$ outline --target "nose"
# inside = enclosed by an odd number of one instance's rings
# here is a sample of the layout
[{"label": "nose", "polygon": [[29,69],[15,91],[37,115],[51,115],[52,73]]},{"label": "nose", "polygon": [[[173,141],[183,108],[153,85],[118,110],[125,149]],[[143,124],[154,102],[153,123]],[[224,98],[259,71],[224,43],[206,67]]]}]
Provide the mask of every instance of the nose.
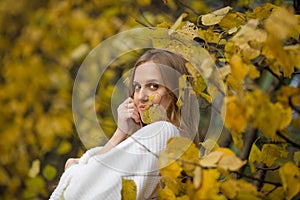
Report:
[{"label": "nose", "polygon": [[145,87],[141,87],[141,88],[138,93],[138,99],[141,101],[147,101],[149,96],[148,97],[148,92],[146,88]]}]

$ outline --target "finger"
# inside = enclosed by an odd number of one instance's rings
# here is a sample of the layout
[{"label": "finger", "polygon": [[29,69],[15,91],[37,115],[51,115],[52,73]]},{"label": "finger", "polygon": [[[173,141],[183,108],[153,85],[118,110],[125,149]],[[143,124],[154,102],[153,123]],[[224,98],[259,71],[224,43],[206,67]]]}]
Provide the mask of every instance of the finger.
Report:
[{"label": "finger", "polygon": [[132,118],[137,122],[139,122],[139,117],[140,119],[138,111],[136,107],[132,108],[127,109],[128,113],[128,115],[131,119]]}]

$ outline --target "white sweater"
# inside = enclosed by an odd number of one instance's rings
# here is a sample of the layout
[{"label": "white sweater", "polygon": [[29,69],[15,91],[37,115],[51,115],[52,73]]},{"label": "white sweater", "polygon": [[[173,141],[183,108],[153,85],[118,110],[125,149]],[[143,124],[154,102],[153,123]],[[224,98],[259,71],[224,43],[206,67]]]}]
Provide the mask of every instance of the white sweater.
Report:
[{"label": "white sweater", "polygon": [[159,121],[146,126],[139,130],[131,136],[109,151],[103,154],[91,156],[103,147],[98,147],[88,150],[80,159],[79,164],[73,165],[64,172],[55,191],[51,195],[50,200],[116,200],[121,199],[122,177],[129,179],[134,180],[137,186],[137,199],[150,199],[156,195],[155,190],[159,180],[159,175],[157,163],[158,159],[156,156],[149,152],[149,150],[157,155],[166,148],[166,143],[170,138],[180,136],[178,129],[169,122]]}]

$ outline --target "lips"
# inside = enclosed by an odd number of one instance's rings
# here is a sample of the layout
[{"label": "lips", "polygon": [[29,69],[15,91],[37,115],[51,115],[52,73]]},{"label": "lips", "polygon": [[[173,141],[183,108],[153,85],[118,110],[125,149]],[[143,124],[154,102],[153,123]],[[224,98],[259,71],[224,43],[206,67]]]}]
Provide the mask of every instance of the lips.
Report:
[{"label": "lips", "polygon": [[149,108],[151,106],[149,105],[140,105],[139,108],[140,111],[142,112]]}]

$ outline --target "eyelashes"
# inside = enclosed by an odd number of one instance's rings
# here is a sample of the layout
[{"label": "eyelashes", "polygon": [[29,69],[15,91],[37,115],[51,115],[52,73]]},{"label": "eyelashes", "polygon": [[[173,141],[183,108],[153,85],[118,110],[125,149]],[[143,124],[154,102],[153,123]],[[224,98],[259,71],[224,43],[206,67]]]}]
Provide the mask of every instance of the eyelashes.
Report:
[{"label": "eyelashes", "polygon": [[[151,90],[152,91],[157,91],[155,90],[159,89],[160,85],[157,83],[149,83],[145,84],[145,86],[146,88]],[[141,89],[142,87],[142,85],[140,84],[134,84],[133,87],[134,91],[137,91]]]}]

